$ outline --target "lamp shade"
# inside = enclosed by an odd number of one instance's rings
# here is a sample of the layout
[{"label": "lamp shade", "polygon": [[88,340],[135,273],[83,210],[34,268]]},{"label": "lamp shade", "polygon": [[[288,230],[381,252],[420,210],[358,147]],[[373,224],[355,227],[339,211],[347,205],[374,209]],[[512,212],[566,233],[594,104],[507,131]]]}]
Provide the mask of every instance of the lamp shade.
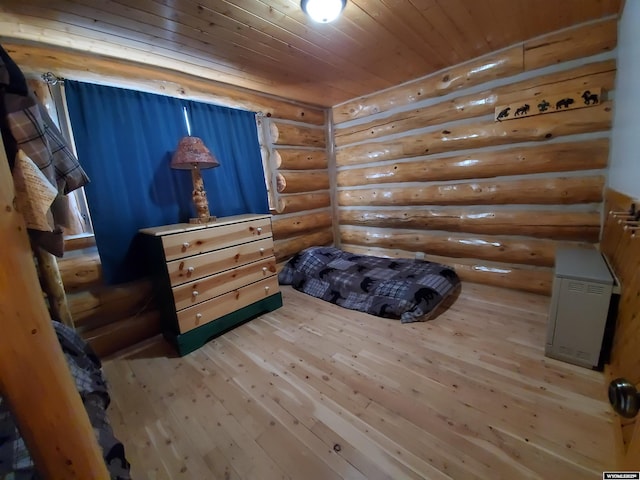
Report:
[{"label": "lamp shade", "polygon": [[180,169],[192,169],[196,168],[203,169],[218,167],[220,164],[216,158],[204,144],[204,143],[199,137],[185,136],[180,141],[171,161],[171,168]]}]

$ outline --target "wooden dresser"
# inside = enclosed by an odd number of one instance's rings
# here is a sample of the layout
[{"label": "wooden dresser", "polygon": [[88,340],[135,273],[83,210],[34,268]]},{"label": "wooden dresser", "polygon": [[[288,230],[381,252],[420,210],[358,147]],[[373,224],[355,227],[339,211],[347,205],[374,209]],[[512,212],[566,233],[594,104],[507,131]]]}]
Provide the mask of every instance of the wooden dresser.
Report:
[{"label": "wooden dresser", "polygon": [[163,313],[163,332],[166,338],[175,345],[181,356],[198,348],[217,335],[261,313],[278,309],[282,304],[274,257],[270,215],[248,214],[221,218],[205,225],[179,224],[139,230],[149,255],[150,267],[153,271],[155,288]]}]

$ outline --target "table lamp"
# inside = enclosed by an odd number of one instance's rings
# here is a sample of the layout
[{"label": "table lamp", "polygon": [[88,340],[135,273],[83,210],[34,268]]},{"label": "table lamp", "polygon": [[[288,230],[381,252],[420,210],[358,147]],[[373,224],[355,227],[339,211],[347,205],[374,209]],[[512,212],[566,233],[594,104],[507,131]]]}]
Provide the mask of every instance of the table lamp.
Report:
[{"label": "table lamp", "polygon": [[220,166],[219,162],[204,144],[200,138],[191,136],[185,136],[180,141],[171,161],[171,168],[178,169],[187,169],[191,171],[193,184],[193,201],[196,209],[197,217],[190,219],[190,223],[206,223],[215,221],[216,217],[210,215],[207,197],[204,187],[204,182],[199,170],[213,168]]}]

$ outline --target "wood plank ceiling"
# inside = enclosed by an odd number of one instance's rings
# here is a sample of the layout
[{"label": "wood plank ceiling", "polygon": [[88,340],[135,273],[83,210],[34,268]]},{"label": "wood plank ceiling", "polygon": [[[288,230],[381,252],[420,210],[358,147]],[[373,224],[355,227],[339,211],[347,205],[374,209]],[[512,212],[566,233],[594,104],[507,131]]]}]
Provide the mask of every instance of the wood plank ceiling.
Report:
[{"label": "wood plank ceiling", "polygon": [[533,37],[576,24],[618,13],[621,0],[349,0],[342,17],[332,24],[315,24],[304,15],[297,0],[3,0],[0,5],[0,41],[52,44],[60,48],[81,50],[95,54],[154,65],[315,105],[330,106],[416,78]]}]

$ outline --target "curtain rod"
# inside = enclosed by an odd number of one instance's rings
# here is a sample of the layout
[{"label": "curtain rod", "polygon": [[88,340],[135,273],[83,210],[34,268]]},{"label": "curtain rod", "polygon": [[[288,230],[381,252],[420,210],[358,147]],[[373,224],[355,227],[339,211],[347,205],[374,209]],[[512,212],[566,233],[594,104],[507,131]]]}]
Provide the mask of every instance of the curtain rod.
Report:
[{"label": "curtain rod", "polygon": [[56,76],[54,73],[49,71],[50,72],[42,73],[41,78],[49,85],[55,85],[59,82],[64,82],[64,78]]}]

